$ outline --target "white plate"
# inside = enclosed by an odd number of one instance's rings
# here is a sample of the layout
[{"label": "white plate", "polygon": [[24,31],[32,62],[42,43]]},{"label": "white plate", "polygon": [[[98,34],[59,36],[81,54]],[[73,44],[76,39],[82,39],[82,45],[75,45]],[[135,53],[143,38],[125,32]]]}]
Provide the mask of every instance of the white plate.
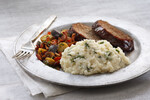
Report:
[{"label": "white plate", "polygon": [[[97,20],[101,19],[107,21],[113,25],[119,28],[124,31],[128,34],[134,39],[135,49],[133,52],[128,55],[129,59],[130,59],[131,63],[130,65],[117,71],[113,73],[105,74],[99,74],[88,76],[78,75],[74,75],[60,71],[54,69],[44,64],[36,58],[35,53],[28,59],[21,60],[17,60],[18,63],[28,72],[38,77],[51,82],[64,85],[77,86],[88,87],[101,86],[110,85],[123,82],[132,79],[141,75],[145,73],[150,70],[150,59],[149,61],[150,54],[149,49],[150,51],[150,35],[147,31],[140,27],[136,25],[131,24],[131,23],[120,20],[119,19],[99,17],[59,17],[54,23],[51,27],[50,30],[55,28],[59,30],[67,28],[68,29],[72,23],[81,22],[90,25]],[[38,25],[33,25],[24,31],[18,39],[15,45],[15,53],[19,50],[22,44],[29,40],[29,39],[33,34],[38,27]],[[46,33],[47,32],[43,33],[46,34]]]}]

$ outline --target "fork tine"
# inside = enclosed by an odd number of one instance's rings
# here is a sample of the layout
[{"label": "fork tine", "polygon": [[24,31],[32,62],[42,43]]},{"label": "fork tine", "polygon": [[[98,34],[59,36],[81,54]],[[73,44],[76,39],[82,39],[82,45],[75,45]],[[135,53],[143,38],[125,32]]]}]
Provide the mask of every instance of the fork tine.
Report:
[{"label": "fork tine", "polygon": [[18,58],[16,59],[21,58],[25,55],[26,55],[27,52],[25,51],[23,51],[20,55],[15,58]]},{"label": "fork tine", "polygon": [[17,59],[21,59],[22,58],[31,56],[31,52],[29,52],[25,51],[23,54],[18,57],[17,58]]},{"label": "fork tine", "polygon": [[18,56],[22,53],[24,52],[20,50],[20,51],[15,54],[12,58],[14,58]]},{"label": "fork tine", "polygon": [[30,54],[32,53],[28,52],[21,57],[20,58],[30,57],[32,55]]},{"label": "fork tine", "polygon": [[32,53],[30,52],[29,51],[27,57],[31,56]]},{"label": "fork tine", "polygon": [[24,55],[20,56],[19,59],[27,57],[30,55],[30,52],[25,52]]}]

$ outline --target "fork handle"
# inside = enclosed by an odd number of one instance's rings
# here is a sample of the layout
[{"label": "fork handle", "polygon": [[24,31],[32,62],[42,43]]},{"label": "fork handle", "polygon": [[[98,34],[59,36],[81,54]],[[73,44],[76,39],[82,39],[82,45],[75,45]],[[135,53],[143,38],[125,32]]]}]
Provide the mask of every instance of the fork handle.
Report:
[{"label": "fork handle", "polygon": [[50,27],[57,17],[56,15],[51,15],[40,27],[35,33],[36,34],[38,34],[35,38],[30,41],[33,43],[39,38],[39,37],[42,33]]}]

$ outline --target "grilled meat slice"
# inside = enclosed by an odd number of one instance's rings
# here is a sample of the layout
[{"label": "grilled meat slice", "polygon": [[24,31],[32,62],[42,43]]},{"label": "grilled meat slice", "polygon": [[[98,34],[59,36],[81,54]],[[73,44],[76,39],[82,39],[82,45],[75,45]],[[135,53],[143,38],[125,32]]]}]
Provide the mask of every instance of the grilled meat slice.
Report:
[{"label": "grilled meat slice", "polygon": [[74,23],[76,24],[72,24],[71,28],[69,29],[69,33],[71,36],[74,32],[76,35],[75,40],[78,41],[85,39],[91,39],[96,40],[100,40],[100,37],[95,34],[92,30],[92,27],[86,25],[81,23]]},{"label": "grilled meat slice", "polygon": [[122,51],[129,52],[134,50],[134,43],[132,38],[128,35],[122,31],[111,25],[107,22],[105,21],[99,20],[97,21],[92,25],[92,29],[95,33],[96,34],[100,36],[100,38],[108,40],[113,46],[118,47],[118,46],[122,49],[124,50]]}]

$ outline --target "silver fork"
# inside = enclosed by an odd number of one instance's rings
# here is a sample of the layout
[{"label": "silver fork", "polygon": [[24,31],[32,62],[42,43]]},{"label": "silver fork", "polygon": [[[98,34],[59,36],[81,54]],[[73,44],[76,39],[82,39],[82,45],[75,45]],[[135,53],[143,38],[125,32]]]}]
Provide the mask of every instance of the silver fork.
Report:
[{"label": "silver fork", "polygon": [[34,35],[37,34],[39,35],[37,36],[33,39],[31,39],[26,43],[22,45],[21,50],[20,50],[11,58],[17,58],[18,59],[31,56],[33,53],[35,49],[33,44],[42,33],[50,27],[50,26],[55,20],[57,18],[56,15],[53,15],[49,17],[40,27],[37,32],[34,32],[36,33],[32,36],[36,36]]}]

